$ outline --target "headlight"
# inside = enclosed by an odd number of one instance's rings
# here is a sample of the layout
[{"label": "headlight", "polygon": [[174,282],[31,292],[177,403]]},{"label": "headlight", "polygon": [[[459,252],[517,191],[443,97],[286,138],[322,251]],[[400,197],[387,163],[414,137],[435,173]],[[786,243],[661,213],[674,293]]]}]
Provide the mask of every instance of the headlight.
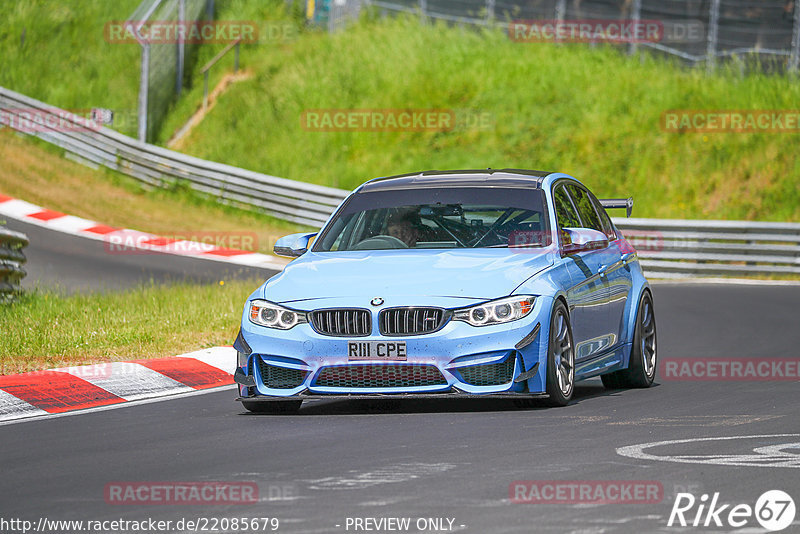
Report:
[{"label": "headlight", "polygon": [[306,313],[288,309],[264,300],[254,300],[250,302],[249,317],[251,322],[263,326],[284,330],[290,329],[296,325],[308,322]]},{"label": "headlight", "polygon": [[535,297],[531,296],[514,296],[491,301],[480,305],[458,309],[454,311],[453,319],[464,321],[474,326],[482,326],[509,322],[525,317],[532,311]]}]

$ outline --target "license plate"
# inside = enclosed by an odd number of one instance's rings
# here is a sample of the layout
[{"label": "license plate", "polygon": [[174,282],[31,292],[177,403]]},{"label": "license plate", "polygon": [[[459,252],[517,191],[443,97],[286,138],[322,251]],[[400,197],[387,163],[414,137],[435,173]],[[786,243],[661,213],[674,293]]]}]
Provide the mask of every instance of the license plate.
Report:
[{"label": "license plate", "polygon": [[348,341],[348,360],[374,360],[403,361],[407,361],[406,342],[396,341],[392,342],[376,341]]}]

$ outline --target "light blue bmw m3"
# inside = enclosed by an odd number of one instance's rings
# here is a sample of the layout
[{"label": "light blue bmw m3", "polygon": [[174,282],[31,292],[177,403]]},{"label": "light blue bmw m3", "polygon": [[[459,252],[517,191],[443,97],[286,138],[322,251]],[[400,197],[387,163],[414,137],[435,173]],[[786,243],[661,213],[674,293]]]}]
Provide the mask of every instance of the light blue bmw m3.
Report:
[{"label": "light blue bmw m3", "polygon": [[491,170],[433,171],[381,178],[364,183],[344,200],[318,234],[294,234],[277,240],[275,253],[296,258],[281,273],[268,280],[247,299],[237,340],[238,366],[234,376],[244,408],[254,412],[292,411],[308,398],[502,397],[514,399],[523,406],[542,402],[561,407],[571,402],[576,381],[600,375],[606,387],[648,387],[653,383],[656,367],[656,327],[652,295],[634,250],[609,219],[605,208],[631,208],[632,199],[599,201],[585,186],[566,174],[511,169]]}]

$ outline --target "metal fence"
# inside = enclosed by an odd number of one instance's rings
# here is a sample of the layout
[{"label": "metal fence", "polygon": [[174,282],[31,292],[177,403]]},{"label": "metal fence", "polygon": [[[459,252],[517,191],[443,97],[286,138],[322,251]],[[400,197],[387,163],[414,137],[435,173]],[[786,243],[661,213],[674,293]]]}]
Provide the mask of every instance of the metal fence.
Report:
[{"label": "metal fence", "polygon": [[22,249],[29,244],[28,238],[23,233],[15,232],[0,226],[0,302],[6,301],[14,295],[21,291],[20,281],[27,274],[21,266],[27,261]]},{"label": "metal fence", "polygon": [[147,23],[180,22],[189,23],[213,17],[214,0],[144,0],[128,20],[141,45],[141,63],[137,118],[138,122],[138,138],[142,141],[151,140],[165,116],[170,105],[181,92],[183,87],[185,67],[189,59],[193,57],[197,45],[185,42],[179,39],[177,43],[167,43],[151,42],[141,37],[141,30]]},{"label": "metal fence", "polygon": [[[75,158],[122,172],[153,187],[163,187],[182,182],[194,190],[213,196],[219,200],[265,211],[281,219],[319,228],[349,192],[343,190],[284,179],[197,158],[141,142],[104,127],[70,129],[62,126],[72,116],[77,124],[85,125],[85,120],[9,90],[0,87],[0,112],[13,115],[17,110],[40,110],[42,118],[53,114],[53,121],[41,120],[40,128],[19,128],[25,122],[9,119],[8,124],[63,148]],[[800,224],[735,221],[632,219],[613,219],[638,250],[645,271],[652,276],[763,275],[800,274]],[[51,128],[48,123],[60,126]]]},{"label": "metal fence", "polygon": [[[347,193],[341,190],[275,177],[182,154],[150,144],[143,143],[105,127],[88,125],[85,119],[4,88],[0,88],[0,107],[7,123],[19,130],[59,146],[76,158],[121,172],[153,187],[170,187],[181,181],[193,190],[211,195],[223,201],[267,211],[282,219],[318,228]],[[38,121],[36,125],[29,124],[33,120]]]},{"label": "metal fence", "polygon": [[626,219],[614,219],[614,223],[632,243],[638,252],[643,269],[651,276],[666,277],[725,275],[745,276],[754,275],[800,275],[800,224],[744,221],[659,220],[630,218]]},{"label": "metal fence", "polygon": [[[645,42],[632,42],[625,45],[631,53],[642,47],[675,56],[691,64],[705,64],[712,69],[720,59],[753,55],[772,57],[778,68],[796,71],[800,62],[800,0],[338,0],[343,3],[372,6],[382,13],[404,12],[418,14],[424,18],[438,19],[456,23],[507,28],[510,21],[584,21],[593,20],[656,21],[663,25],[663,33],[659,39]],[[331,26],[332,31],[339,28],[343,23]],[[354,7],[349,12],[358,12]]]},{"label": "metal fence", "polygon": [[328,0],[328,16],[327,23],[329,32],[333,32],[339,30],[344,29],[348,23],[358,18],[361,11],[361,3],[348,0]]}]

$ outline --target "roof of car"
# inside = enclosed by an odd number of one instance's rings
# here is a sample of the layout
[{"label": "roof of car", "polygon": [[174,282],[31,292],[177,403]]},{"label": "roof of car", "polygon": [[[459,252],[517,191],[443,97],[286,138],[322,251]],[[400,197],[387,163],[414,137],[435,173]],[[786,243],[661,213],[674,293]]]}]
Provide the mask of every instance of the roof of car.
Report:
[{"label": "roof of car", "polygon": [[366,183],[359,190],[363,192],[400,190],[398,189],[410,189],[448,187],[539,187],[543,179],[551,173],[547,171],[526,170],[518,169],[483,169],[479,170],[462,170],[442,171],[434,170],[377,178]]}]

